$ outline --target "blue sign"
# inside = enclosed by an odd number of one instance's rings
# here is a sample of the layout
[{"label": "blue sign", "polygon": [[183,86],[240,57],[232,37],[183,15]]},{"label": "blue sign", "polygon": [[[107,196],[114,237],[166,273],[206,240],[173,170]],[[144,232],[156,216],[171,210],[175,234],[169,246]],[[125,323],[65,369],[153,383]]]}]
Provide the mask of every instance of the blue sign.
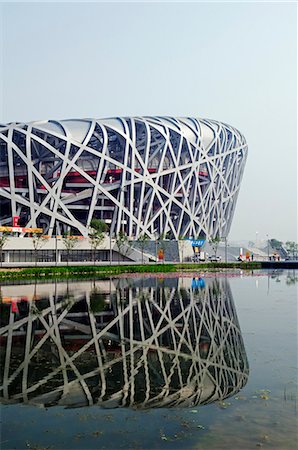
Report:
[{"label": "blue sign", "polygon": [[192,240],[192,247],[202,247],[205,242],[205,240],[203,239],[199,239],[197,240]]}]

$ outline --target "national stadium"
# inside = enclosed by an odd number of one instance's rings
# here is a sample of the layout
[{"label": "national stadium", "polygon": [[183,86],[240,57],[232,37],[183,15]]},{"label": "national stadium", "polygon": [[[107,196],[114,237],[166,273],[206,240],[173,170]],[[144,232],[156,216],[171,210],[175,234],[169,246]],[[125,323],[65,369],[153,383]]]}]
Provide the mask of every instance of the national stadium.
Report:
[{"label": "national stadium", "polygon": [[0,197],[1,205],[0,226],[16,225],[21,228],[42,228],[44,233],[51,237],[67,233],[87,237],[92,218],[102,219],[108,226],[110,235],[115,236],[121,231],[134,241],[144,234],[152,241],[161,234],[172,240],[193,237],[208,239],[215,237],[226,238],[229,232],[247,156],[247,144],[243,135],[231,126],[214,120],[194,118],[157,117],[121,117],[102,119],[51,120],[26,123],[11,123],[0,126]]}]

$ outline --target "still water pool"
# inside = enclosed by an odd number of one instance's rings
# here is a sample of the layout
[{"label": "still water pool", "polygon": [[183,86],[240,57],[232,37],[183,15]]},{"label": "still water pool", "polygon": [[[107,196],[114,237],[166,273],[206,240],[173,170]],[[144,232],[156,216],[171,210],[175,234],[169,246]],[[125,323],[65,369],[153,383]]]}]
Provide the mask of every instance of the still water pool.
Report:
[{"label": "still water pool", "polygon": [[298,272],[284,271],[244,273],[237,271],[228,273],[137,275],[100,280],[14,284],[2,284],[1,289],[1,449],[275,449],[290,450],[298,447],[297,420],[297,290]]}]

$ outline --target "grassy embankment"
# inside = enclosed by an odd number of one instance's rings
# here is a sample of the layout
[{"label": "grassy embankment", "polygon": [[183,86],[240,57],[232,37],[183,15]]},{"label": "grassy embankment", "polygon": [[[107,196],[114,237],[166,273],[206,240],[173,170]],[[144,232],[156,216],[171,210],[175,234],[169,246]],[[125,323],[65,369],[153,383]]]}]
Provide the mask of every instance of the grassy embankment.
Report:
[{"label": "grassy embankment", "polygon": [[0,280],[28,279],[47,278],[83,278],[96,276],[101,278],[124,273],[157,273],[197,271],[212,271],[222,269],[241,269],[245,270],[260,269],[262,265],[258,262],[226,263],[219,263],[180,264],[166,264],[146,265],[147,264],[126,265],[85,266],[41,267],[24,268],[14,269],[4,269],[0,271]]}]

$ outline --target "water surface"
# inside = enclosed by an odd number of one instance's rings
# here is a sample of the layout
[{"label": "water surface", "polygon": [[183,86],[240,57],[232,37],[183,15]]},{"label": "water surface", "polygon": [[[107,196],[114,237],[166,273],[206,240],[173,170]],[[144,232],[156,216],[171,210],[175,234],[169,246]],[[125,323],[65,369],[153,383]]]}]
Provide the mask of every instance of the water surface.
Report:
[{"label": "water surface", "polygon": [[167,275],[140,277],[135,275],[104,280],[6,285],[1,286],[1,447],[21,449],[146,448],[244,449],[261,448],[297,449],[297,273],[293,271],[255,272],[249,275],[237,271],[229,274]]}]

